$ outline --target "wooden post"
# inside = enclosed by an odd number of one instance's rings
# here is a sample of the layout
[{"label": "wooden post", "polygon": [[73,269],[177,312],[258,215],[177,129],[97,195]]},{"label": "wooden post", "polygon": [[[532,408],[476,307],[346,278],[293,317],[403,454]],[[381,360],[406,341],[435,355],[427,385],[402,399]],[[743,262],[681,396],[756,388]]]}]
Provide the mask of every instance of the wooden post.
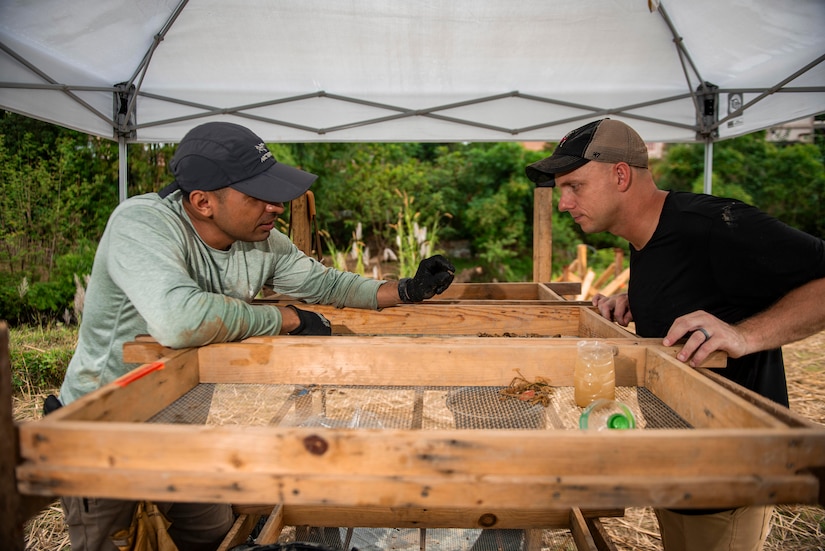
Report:
[{"label": "wooden post", "polygon": [[583,244],[577,244],[577,257],[578,263],[577,268],[579,277],[583,279],[586,275],[588,270],[587,255],[587,245]]},{"label": "wooden post", "polygon": [[550,282],[552,277],[552,223],[551,219],[552,211],[552,196],[553,188],[547,187],[536,187],[534,193],[534,221],[533,242],[533,282]]},{"label": "wooden post", "polygon": [[309,256],[313,255],[312,250],[313,246],[312,239],[312,229],[310,219],[308,192],[290,202],[290,235],[291,239],[297,248]]},{"label": "wooden post", "polygon": [[624,253],[623,249],[616,247],[618,248],[614,248],[615,267],[614,268],[614,277],[619,277],[625,267],[623,265]]},{"label": "wooden post", "polygon": [[9,345],[9,330],[6,322],[0,320],[0,540],[7,543],[9,551],[23,551],[25,547],[24,542],[24,525],[27,520],[50,503],[54,498],[22,496],[18,490],[16,480],[15,469],[19,461],[18,444],[18,431],[13,419],[12,402],[12,384]]}]

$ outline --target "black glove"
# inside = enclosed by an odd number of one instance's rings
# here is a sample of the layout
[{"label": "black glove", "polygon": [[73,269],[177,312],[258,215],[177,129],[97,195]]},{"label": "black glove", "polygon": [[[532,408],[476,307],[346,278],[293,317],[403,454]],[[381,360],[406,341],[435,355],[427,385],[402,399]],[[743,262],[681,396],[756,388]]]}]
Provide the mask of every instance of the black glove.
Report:
[{"label": "black glove", "polygon": [[444,292],[452,282],[454,278],[455,268],[447,259],[440,255],[436,255],[423,260],[419,265],[416,275],[412,278],[404,278],[399,281],[398,290],[400,299],[406,303],[419,302]]},{"label": "black glove", "polygon": [[291,335],[300,335],[307,336],[311,335],[326,336],[332,335],[332,331],[330,323],[325,317],[320,314],[313,312],[299,309],[292,305],[288,305],[288,307],[294,310],[299,317],[300,323],[298,327],[289,333]]},{"label": "black glove", "polygon": [[51,394],[47,396],[44,402],[44,406],[43,410],[45,416],[52,412],[62,407],[62,404],[58,398],[55,395]]}]

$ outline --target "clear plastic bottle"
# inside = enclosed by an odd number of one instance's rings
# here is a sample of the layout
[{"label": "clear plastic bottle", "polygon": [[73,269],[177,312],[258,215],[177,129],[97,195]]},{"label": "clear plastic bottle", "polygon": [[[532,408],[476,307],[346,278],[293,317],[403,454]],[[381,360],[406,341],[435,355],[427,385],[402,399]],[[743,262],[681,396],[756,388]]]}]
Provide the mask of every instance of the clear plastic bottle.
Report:
[{"label": "clear plastic bottle", "polygon": [[577,356],[574,371],[574,393],[577,406],[584,408],[598,398],[611,400],[615,399],[615,368],[613,354],[613,345],[600,341],[586,340],[577,342]]},{"label": "clear plastic bottle", "polygon": [[586,407],[582,413],[579,420],[579,427],[583,429],[600,431],[605,430],[620,429],[632,429],[636,428],[636,424],[635,417],[631,409],[624,403],[614,400],[598,399]]}]

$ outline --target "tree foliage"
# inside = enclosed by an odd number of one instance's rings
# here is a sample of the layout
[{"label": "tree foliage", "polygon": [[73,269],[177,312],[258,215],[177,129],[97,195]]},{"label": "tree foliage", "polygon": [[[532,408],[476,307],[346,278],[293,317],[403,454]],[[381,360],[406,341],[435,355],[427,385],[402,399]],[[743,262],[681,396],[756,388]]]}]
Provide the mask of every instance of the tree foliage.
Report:
[{"label": "tree foliage", "polygon": [[[818,237],[825,237],[825,157],[821,142],[812,144],[800,143],[787,144],[766,141],[764,131],[716,143],[714,149],[712,191],[714,195],[736,198],[756,206],[786,223]],[[660,188],[691,191],[702,193],[703,189],[704,146],[700,144],[681,144],[668,147],[665,159],[657,167],[657,182]]]},{"label": "tree foliage", "polygon": [[[524,166],[549,154],[555,144],[547,144],[545,151],[531,151],[515,143],[343,143],[269,144],[277,160],[319,175],[313,187],[320,226],[336,248],[346,247],[359,224],[374,254],[393,245],[403,197],[411,199],[417,223],[424,227],[438,226],[440,243],[461,239],[470,243],[473,264],[484,265],[486,277],[512,281],[529,279],[532,273],[534,187],[524,175]],[[76,281],[89,273],[96,245],[118,200],[118,149],[115,143],[0,110],[0,319],[29,320],[40,315],[57,316],[71,310]],[[714,144],[713,194],[735,197],[755,205],[795,227],[821,237],[825,234],[825,140],[818,136],[815,144],[779,144],[766,141],[762,132]],[[159,190],[172,180],[169,167],[175,144],[132,144],[128,146],[129,196]],[[652,167],[660,188],[702,192],[704,150],[702,144],[671,145]],[[585,243],[597,249],[628,248],[625,241],[605,233],[585,235],[567,214],[553,210],[553,258],[557,271],[576,257],[576,244]]]}]

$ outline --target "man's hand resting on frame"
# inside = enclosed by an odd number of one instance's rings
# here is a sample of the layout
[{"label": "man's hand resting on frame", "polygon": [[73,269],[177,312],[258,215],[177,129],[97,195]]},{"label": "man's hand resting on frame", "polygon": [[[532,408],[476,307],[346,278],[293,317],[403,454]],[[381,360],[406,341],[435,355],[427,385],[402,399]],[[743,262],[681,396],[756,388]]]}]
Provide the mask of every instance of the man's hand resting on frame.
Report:
[{"label": "man's hand resting on frame", "polygon": [[299,325],[287,333],[290,335],[311,336],[311,335],[322,336],[328,336],[332,335],[332,331],[330,323],[323,315],[310,311],[299,309],[291,304],[286,307],[295,312],[299,319]]},{"label": "man's hand resting on frame", "polygon": [[398,284],[398,294],[403,303],[413,303],[422,301],[444,292],[453,281],[456,268],[442,255],[436,255],[422,260],[414,277],[401,279]]},{"label": "man's hand resting on frame", "polygon": [[592,300],[592,304],[597,307],[602,317],[626,327],[633,321],[633,317],[629,307],[629,301],[626,293],[611,296],[607,296],[597,293]]}]

